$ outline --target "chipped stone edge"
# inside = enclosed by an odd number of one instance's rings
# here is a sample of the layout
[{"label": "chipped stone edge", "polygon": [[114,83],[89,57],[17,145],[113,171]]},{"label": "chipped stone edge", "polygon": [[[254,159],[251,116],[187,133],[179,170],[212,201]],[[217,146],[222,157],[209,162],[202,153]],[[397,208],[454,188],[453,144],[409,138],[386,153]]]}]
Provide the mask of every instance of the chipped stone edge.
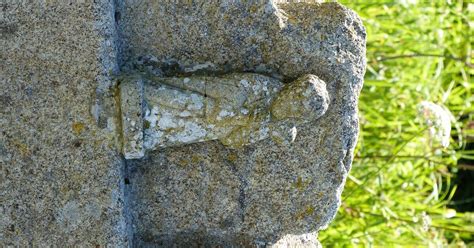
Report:
[{"label": "chipped stone edge", "polygon": [[122,149],[125,159],[140,159],[145,155],[143,125],[143,104],[144,84],[143,79],[138,78],[124,81],[119,85],[122,128],[123,138],[123,145]]}]

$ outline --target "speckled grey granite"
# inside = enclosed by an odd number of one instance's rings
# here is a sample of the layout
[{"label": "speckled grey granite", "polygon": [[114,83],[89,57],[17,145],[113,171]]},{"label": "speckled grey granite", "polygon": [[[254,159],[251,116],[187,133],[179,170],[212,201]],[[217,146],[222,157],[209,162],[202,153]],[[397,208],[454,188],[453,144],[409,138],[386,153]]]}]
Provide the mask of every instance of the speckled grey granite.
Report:
[{"label": "speckled grey granite", "polygon": [[[365,30],[356,14],[336,3],[318,4],[303,3],[273,4],[270,0],[247,4],[227,1],[218,4],[206,1],[190,4],[166,4],[129,0],[118,7],[121,11],[120,31],[123,71],[142,71],[165,77],[174,76],[185,77],[195,75],[219,75],[235,72],[262,73],[288,83],[305,74],[313,74],[325,81],[330,100],[329,108],[322,117],[298,127],[296,139],[292,144],[280,144],[268,138],[241,148],[231,148],[216,140],[150,152],[143,159],[127,161],[128,186],[127,191],[133,225],[133,243],[139,246],[169,246],[176,244],[181,247],[197,245],[244,246],[270,244],[291,245],[312,235],[315,239],[317,231],[327,226],[334,216],[340,203],[340,195],[350,167],[358,133],[357,101],[362,84],[365,65]],[[313,241],[306,246],[316,246],[317,241]]]},{"label": "speckled grey granite", "polygon": [[[82,1],[7,1],[0,4],[0,126],[0,246],[22,246],[200,247],[242,247],[272,245],[276,247],[320,247],[316,233],[331,221],[339,205],[341,192],[352,161],[352,154],[358,134],[357,101],[362,84],[365,65],[365,30],[355,13],[335,3],[320,4],[308,3],[275,4],[270,0],[253,3],[201,1],[174,3],[166,1],[108,0]],[[322,117],[298,127],[296,139],[291,143],[278,143],[271,139],[264,139],[240,148],[226,146],[217,140],[161,149],[146,153],[143,159],[125,160],[122,151],[123,141],[118,76],[137,72],[151,73],[157,77],[220,76],[232,73],[258,73],[287,84],[303,75],[312,74],[325,81],[330,106]]]},{"label": "speckled grey granite", "polygon": [[91,1],[1,1],[0,8],[0,247],[96,247],[109,245],[113,247],[127,247],[127,227],[124,216],[123,181],[123,160],[113,141],[115,134],[98,125],[93,112],[96,101],[104,95],[112,82],[108,74],[118,68],[115,59],[114,36],[114,6],[112,1],[105,0]]}]

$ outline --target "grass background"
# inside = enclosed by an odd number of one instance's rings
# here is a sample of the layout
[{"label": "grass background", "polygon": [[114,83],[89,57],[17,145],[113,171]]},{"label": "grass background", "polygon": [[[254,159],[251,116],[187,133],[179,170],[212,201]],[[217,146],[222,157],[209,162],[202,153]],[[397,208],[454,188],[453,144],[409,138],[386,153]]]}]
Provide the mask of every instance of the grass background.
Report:
[{"label": "grass background", "polygon": [[[473,170],[474,151],[467,148],[468,143],[474,141],[473,50],[474,3],[462,0],[440,1],[339,1],[360,14],[367,31],[367,71],[360,101],[360,118],[361,130],[352,170],[342,196],[342,205],[334,221],[327,230],[320,232],[319,238],[324,247],[383,246],[391,247],[406,246],[433,246],[474,247],[474,213],[456,211],[452,198],[456,191],[467,191],[454,179],[461,170]],[[422,101],[429,101],[448,108],[453,116],[450,145],[445,149],[431,137],[418,113],[417,106]],[[468,202],[474,199],[465,199],[464,203]]]}]

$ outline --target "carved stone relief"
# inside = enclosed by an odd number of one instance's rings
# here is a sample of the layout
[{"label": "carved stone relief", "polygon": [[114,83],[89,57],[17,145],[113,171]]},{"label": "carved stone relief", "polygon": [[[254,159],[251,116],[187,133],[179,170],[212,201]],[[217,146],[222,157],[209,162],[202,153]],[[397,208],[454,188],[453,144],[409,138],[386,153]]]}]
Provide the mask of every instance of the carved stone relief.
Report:
[{"label": "carved stone relief", "polygon": [[277,143],[289,144],[296,139],[298,125],[317,120],[328,110],[329,100],[325,82],[314,75],[305,75],[286,85],[273,78],[253,73],[234,73],[218,77],[206,76],[199,76],[162,78],[150,75],[137,74],[120,77],[120,95],[123,133],[123,152],[126,159],[135,159],[143,157],[146,150],[151,150],[213,140],[218,140],[227,146],[237,148],[271,137]]}]

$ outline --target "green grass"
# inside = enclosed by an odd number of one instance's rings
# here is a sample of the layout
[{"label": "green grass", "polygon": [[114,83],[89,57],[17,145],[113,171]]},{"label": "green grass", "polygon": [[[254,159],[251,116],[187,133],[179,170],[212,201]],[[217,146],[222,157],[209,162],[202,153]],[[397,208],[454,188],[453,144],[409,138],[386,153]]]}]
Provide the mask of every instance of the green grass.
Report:
[{"label": "green grass", "polygon": [[[473,79],[474,69],[472,45],[474,38],[474,4],[463,0],[414,2],[409,0],[396,2],[367,0],[363,1],[342,1],[343,4],[356,11],[363,20],[367,30],[367,71],[360,99],[360,135],[352,169],[342,196],[342,205],[334,221],[327,230],[320,232],[319,239],[325,247],[380,246],[396,247],[407,246],[474,246],[474,213],[455,213],[448,206],[457,186],[453,183],[459,158],[474,159],[474,152],[465,150],[467,139],[474,137],[474,129],[468,127],[468,123],[473,123],[474,111]],[[445,149],[430,134],[416,107],[422,101],[429,101],[448,108],[453,116],[450,145]]]}]

